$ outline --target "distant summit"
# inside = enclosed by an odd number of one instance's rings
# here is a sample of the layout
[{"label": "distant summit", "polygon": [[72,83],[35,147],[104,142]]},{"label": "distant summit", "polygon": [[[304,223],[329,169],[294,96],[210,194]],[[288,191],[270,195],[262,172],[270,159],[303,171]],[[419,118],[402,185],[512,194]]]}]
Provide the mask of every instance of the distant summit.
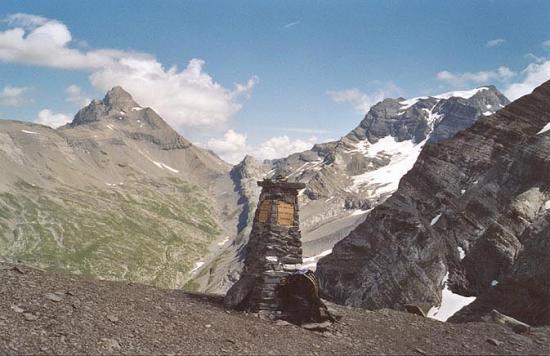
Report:
[{"label": "distant summit", "polygon": [[90,104],[78,111],[70,125],[73,127],[83,124],[93,122],[105,118],[129,112],[133,110],[140,110],[141,108],[134,100],[131,95],[120,86],[116,86],[109,91],[101,101],[97,100],[93,100]]},{"label": "distant summit", "polygon": [[[107,92],[105,96],[102,100],[94,100],[87,106],[81,109],[75,116],[73,120],[67,127],[107,131],[110,135],[112,130],[120,132],[127,136],[137,140],[145,140],[159,145],[164,149],[177,149],[186,148],[192,146],[191,142],[181,136],[151,108],[143,108],[133,99],[131,95],[120,86],[116,86]],[[61,131],[66,127],[61,127]]]},{"label": "distant summit", "polygon": [[[474,109],[481,111],[482,117],[467,129],[453,133],[446,139],[425,146],[414,165],[399,182],[398,189],[382,204],[375,207],[361,224],[334,246],[331,254],[321,259],[317,271],[324,296],[339,303],[373,309],[402,307],[407,304],[426,305],[433,307],[428,315],[445,320],[468,303],[472,303],[455,317],[454,321],[474,321],[495,310],[533,325],[550,324],[550,273],[550,253],[548,237],[550,233],[550,139],[546,130],[550,121],[550,80],[492,115],[499,99],[495,90],[488,87],[465,99],[455,96],[435,104],[435,109],[428,109],[433,114],[454,114],[448,127],[457,122],[468,122]],[[432,98],[417,100],[410,109]],[[438,119],[442,124],[449,116]]]},{"label": "distant summit", "polygon": [[135,107],[140,107],[134,100],[130,94],[120,86],[116,86],[109,90],[103,100],[104,104],[113,108],[127,109],[131,109]]}]

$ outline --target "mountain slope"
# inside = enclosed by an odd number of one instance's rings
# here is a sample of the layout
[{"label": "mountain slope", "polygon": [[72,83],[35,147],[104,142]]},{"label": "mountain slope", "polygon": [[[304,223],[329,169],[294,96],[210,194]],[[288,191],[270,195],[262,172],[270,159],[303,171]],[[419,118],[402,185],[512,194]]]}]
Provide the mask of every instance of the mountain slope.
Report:
[{"label": "mountain slope", "polygon": [[[249,157],[233,169],[248,178],[248,192],[256,192],[248,199],[255,204],[259,192],[254,182],[278,170],[287,173],[289,179],[306,183],[307,187],[300,196],[300,213],[303,247],[307,266],[313,268],[320,257],[328,253],[334,244],[346,236],[360,223],[364,220],[369,210],[386,200],[397,188],[400,178],[412,167],[426,142],[436,142],[451,137],[461,130],[472,125],[479,117],[491,114],[508,104],[508,100],[493,85],[470,90],[446,93],[430,97],[387,99],[373,106],[358,126],[340,140],[316,145],[310,150],[281,159],[259,163]],[[225,290],[239,274],[243,257],[243,249],[247,237],[246,232],[232,244],[228,246],[214,264],[205,264],[204,271],[198,271],[203,285],[208,284],[207,290]],[[238,178],[235,185],[242,184]]]},{"label": "mountain slope", "polygon": [[3,169],[0,179],[0,248],[2,256],[34,265],[111,279],[126,279],[170,287],[180,287],[184,285],[195,262],[207,254],[215,241],[235,232],[234,216],[239,214],[237,204],[238,196],[228,175],[231,167],[212,153],[195,146],[175,132],[151,108],[142,108],[121,88],[115,87],[100,101],[94,101],[77,113],[72,123],[56,130],[31,123],[0,121],[0,165]]},{"label": "mountain slope", "polygon": [[[261,319],[251,314],[224,311],[220,298],[197,294],[188,294],[179,290],[163,290],[132,283],[99,281],[61,274],[43,272],[20,266],[15,270],[12,265],[0,263],[0,342],[0,354],[46,355],[59,354],[259,354],[303,355],[314,354],[406,354],[420,353],[441,354],[542,354],[548,351],[550,328],[538,328],[525,335],[519,335],[500,325],[485,323],[472,323],[461,325],[442,323],[410,314],[387,310],[377,312],[335,307],[336,313],[342,317],[341,321],[332,325],[325,333],[311,331],[292,325],[285,325]],[[496,340],[497,346],[487,341]]]},{"label": "mountain slope", "polygon": [[399,189],[384,203],[373,210],[364,222],[334,247],[332,254],[322,259],[317,270],[324,294],[339,303],[376,309],[386,307],[400,308],[408,302],[436,306],[441,304],[441,293],[444,286],[456,293],[467,296],[474,296],[487,292],[511,273],[519,252],[530,236],[525,232],[539,224],[536,231],[546,228],[548,211],[546,205],[550,198],[548,188],[550,167],[548,134],[542,130],[550,121],[550,81],[528,95],[517,100],[496,113],[478,121],[470,128],[445,141],[427,145],[420,155],[413,169],[406,174],[399,184]]}]

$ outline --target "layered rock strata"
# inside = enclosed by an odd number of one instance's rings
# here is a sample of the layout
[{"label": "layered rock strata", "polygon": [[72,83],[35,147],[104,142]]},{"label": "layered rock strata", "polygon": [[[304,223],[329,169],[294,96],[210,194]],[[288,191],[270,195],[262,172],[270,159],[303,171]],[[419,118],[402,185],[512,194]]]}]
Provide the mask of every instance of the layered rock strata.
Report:
[{"label": "layered rock strata", "polygon": [[398,190],[384,203],[375,208],[361,225],[335,246],[331,255],[320,260],[317,270],[324,295],[340,303],[374,309],[388,307],[399,308],[408,303],[441,304],[443,289],[465,296],[483,296],[472,304],[469,315],[463,314],[461,320],[469,320],[496,307],[501,312],[528,323],[539,324],[548,322],[548,233],[550,206],[550,82],[546,82],[529,95],[524,96],[495,113],[479,120],[471,127],[446,140],[426,145],[413,168],[401,179]]}]

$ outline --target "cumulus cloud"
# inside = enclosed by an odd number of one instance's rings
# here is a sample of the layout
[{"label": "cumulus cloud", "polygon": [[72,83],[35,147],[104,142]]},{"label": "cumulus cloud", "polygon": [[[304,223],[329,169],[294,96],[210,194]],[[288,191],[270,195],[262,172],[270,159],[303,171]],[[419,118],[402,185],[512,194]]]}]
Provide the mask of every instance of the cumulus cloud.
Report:
[{"label": "cumulus cloud", "polygon": [[258,78],[254,76],[243,84],[235,84],[233,88],[224,87],[203,70],[204,61],[197,59],[191,59],[186,67],[180,71],[176,66],[166,68],[150,54],[112,49],[83,49],[74,47],[71,34],[66,25],[59,21],[29,14],[13,14],[4,19],[10,28],[0,32],[0,61],[72,70],[80,70],[88,72],[90,81],[95,88],[105,91],[116,85],[120,85],[130,92],[141,105],[152,107],[172,125],[177,128],[200,127],[216,127],[227,122],[242,106],[241,99],[249,97],[252,90],[258,82]]},{"label": "cumulus cloud", "polygon": [[247,153],[259,159],[272,159],[285,157],[292,153],[304,151],[309,149],[317,142],[317,138],[313,136],[308,139],[290,139],[287,135],[273,137],[262,143],[257,145],[249,145],[247,142],[247,136],[230,129],[219,139],[213,138],[208,141],[205,147],[215,152],[226,161],[235,164],[242,160]]},{"label": "cumulus cloud", "polygon": [[105,91],[116,85],[120,85],[131,93],[139,104],[152,107],[173,126],[178,128],[193,127],[215,127],[226,123],[232,115],[240,111],[242,104],[238,101],[239,97],[248,96],[258,81],[256,77],[250,78],[246,84],[237,84],[233,90],[225,88],[214,80],[211,76],[203,71],[204,60],[192,59],[184,70],[179,71],[175,66],[167,70],[156,60],[130,58],[120,59],[121,66],[104,68],[91,74],[90,78],[91,82],[95,87]]},{"label": "cumulus cloud", "polygon": [[239,162],[251,149],[247,144],[247,136],[236,132],[231,129],[224,134],[223,138],[218,139],[212,138],[207,142],[206,147],[213,151],[226,161],[235,164]]},{"label": "cumulus cloud", "polygon": [[388,97],[396,95],[402,90],[392,82],[384,84],[385,85],[371,94],[365,93],[356,88],[347,89],[338,91],[327,91],[327,93],[334,102],[341,103],[349,103],[359,112],[365,114],[370,108],[370,107]]},{"label": "cumulus cloud", "polygon": [[38,117],[33,121],[37,123],[55,128],[59,127],[71,122],[71,118],[69,115],[62,113],[54,113],[48,109],[43,109],[38,113]]},{"label": "cumulus cloud", "polygon": [[5,106],[20,107],[32,103],[32,100],[26,97],[26,93],[30,89],[27,87],[21,87],[5,86],[1,92],[0,90],[0,106]]},{"label": "cumulus cloud", "polygon": [[511,100],[514,100],[522,96],[530,93],[535,88],[546,81],[550,79],[550,60],[542,60],[529,64],[521,73],[521,80],[511,84],[504,90],[504,94]]},{"label": "cumulus cloud", "polygon": [[486,47],[491,48],[499,46],[505,43],[506,41],[505,39],[499,38],[497,39],[495,39],[487,41],[486,46]]},{"label": "cumulus cloud", "polygon": [[450,84],[456,86],[462,86],[476,84],[487,84],[493,81],[501,81],[503,89],[502,91],[508,99],[513,100],[530,93],[538,86],[550,79],[550,59],[533,55],[530,53],[525,57],[533,61],[527,67],[518,73],[512,71],[507,67],[501,66],[495,70],[483,71],[475,73],[465,72],[467,73],[454,74],[447,71],[442,71],[437,74],[437,78]]},{"label": "cumulus cloud", "polygon": [[487,83],[493,81],[505,81],[514,77],[517,74],[504,65],[495,70],[481,71],[477,72],[453,73],[445,70],[437,73],[437,79],[448,83],[455,86],[462,86],[474,84]]},{"label": "cumulus cloud", "polygon": [[279,136],[273,137],[263,143],[254,151],[257,156],[263,159],[273,159],[287,156],[292,153],[304,151],[310,149],[317,141],[317,137],[313,136],[306,140],[298,139],[293,140],[285,135],[283,136]]},{"label": "cumulus cloud", "polygon": [[69,85],[71,86],[67,87],[65,91],[67,95],[66,99],[67,101],[77,105],[77,106],[82,107],[87,106],[91,101],[91,99],[83,93],[82,89],[79,86],[75,85]]}]

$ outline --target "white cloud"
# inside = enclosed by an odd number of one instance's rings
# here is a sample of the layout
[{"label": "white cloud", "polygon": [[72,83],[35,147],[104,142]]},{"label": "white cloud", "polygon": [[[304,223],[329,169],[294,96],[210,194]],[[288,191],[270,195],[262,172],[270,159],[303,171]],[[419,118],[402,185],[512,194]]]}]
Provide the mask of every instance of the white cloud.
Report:
[{"label": "white cloud", "polygon": [[251,149],[246,143],[247,135],[238,133],[230,129],[224,134],[223,138],[219,139],[212,138],[207,142],[206,147],[216,153],[225,160],[234,164],[239,162]]},{"label": "white cloud", "polygon": [[19,87],[5,86],[1,92],[0,90],[0,106],[7,106],[20,107],[28,104],[33,101],[25,96],[26,92],[30,89],[27,87]]},{"label": "white cloud", "polygon": [[71,85],[65,89],[67,95],[66,99],[67,101],[75,104],[80,107],[83,107],[88,105],[91,101],[91,99],[84,94],[79,86],[75,85]]},{"label": "white cloud", "polygon": [[521,81],[511,84],[504,90],[504,94],[511,100],[514,100],[522,96],[530,93],[538,86],[546,81],[550,80],[550,60],[543,61],[539,61],[529,64],[521,73]]},{"label": "white cloud", "polygon": [[362,113],[367,113],[370,107],[386,98],[399,93],[402,89],[390,82],[383,85],[385,86],[377,90],[374,93],[370,94],[365,93],[356,88],[347,89],[338,91],[328,91],[327,93],[331,98],[334,101],[338,103],[350,103],[358,111]]},{"label": "white cloud", "polygon": [[293,21],[295,22],[291,22],[284,25],[283,28],[286,29],[293,27],[301,23],[301,21]]},{"label": "white cloud", "polygon": [[272,159],[285,157],[292,153],[304,151],[309,149],[317,142],[317,138],[313,136],[307,139],[290,139],[287,135],[273,137],[258,145],[249,145],[247,142],[247,136],[230,129],[224,134],[223,138],[218,139],[212,138],[206,143],[205,147],[212,150],[225,160],[233,164],[237,163],[243,159],[245,155],[249,154],[261,160],[266,159]]},{"label": "white cloud", "polygon": [[487,41],[486,46],[486,47],[491,48],[499,46],[505,43],[506,41],[505,39],[499,38],[497,39],[495,39]]},{"label": "white cloud", "polygon": [[454,74],[447,71],[442,71],[437,74],[438,79],[449,83],[456,86],[462,86],[470,84],[487,84],[491,81],[499,81],[503,83],[503,94],[509,99],[513,101],[522,96],[530,93],[538,86],[550,79],[550,59],[536,56],[529,52],[525,57],[533,61],[524,69],[518,73],[514,72],[507,67],[502,66],[494,70],[484,71],[473,73],[468,72],[459,74]]},{"label": "white cloud", "polygon": [[185,69],[179,70],[175,65],[167,69],[150,54],[110,49],[80,49],[72,47],[72,36],[66,25],[58,21],[28,14],[9,15],[5,20],[11,28],[0,32],[0,61],[73,70],[82,70],[90,73],[90,81],[95,88],[105,91],[118,84],[128,90],[141,105],[152,107],[172,125],[177,128],[198,127],[217,127],[225,123],[242,107],[241,98],[247,98],[258,81],[255,75],[244,84],[235,84],[234,88],[225,88],[208,74],[203,71],[204,60],[191,59]]},{"label": "white cloud", "polygon": [[9,25],[14,26],[20,26],[24,28],[31,28],[39,26],[51,21],[51,20],[40,16],[22,13],[17,13],[8,16],[5,20]]},{"label": "white cloud", "polygon": [[550,40],[545,40],[547,41],[543,41],[542,44],[543,47],[550,47]]},{"label": "white cloud", "polygon": [[272,159],[285,157],[292,153],[304,151],[310,149],[317,141],[317,137],[313,136],[306,140],[299,139],[291,140],[288,136],[284,135],[285,136],[279,136],[273,137],[263,143],[254,151],[256,156],[260,157],[262,159]]},{"label": "white cloud", "polygon": [[517,74],[507,67],[501,66],[495,70],[481,71],[473,73],[472,72],[458,73],[452,73],[445,70],[437,73],[437,79],[448,83],[455,86],[462,86],[481,83],[486,84],[492,81],[502,81],[509,80]]},{"label": "white cloud", "polygon": [[52,127],[52,128],[56,128],[66,124],[70,122],[72,118],[68,115],[63,113],[54,113],[48,109],[43,109],[38,113],[38,117],[34,121],[36,123]]},{"label": "white cloud", "polygon": [[330,133],[330,131],[325,129],[303,128],[269,128],[272,129],[277,129],[282,131],[298,133],[315,134],[326,134]]}]

